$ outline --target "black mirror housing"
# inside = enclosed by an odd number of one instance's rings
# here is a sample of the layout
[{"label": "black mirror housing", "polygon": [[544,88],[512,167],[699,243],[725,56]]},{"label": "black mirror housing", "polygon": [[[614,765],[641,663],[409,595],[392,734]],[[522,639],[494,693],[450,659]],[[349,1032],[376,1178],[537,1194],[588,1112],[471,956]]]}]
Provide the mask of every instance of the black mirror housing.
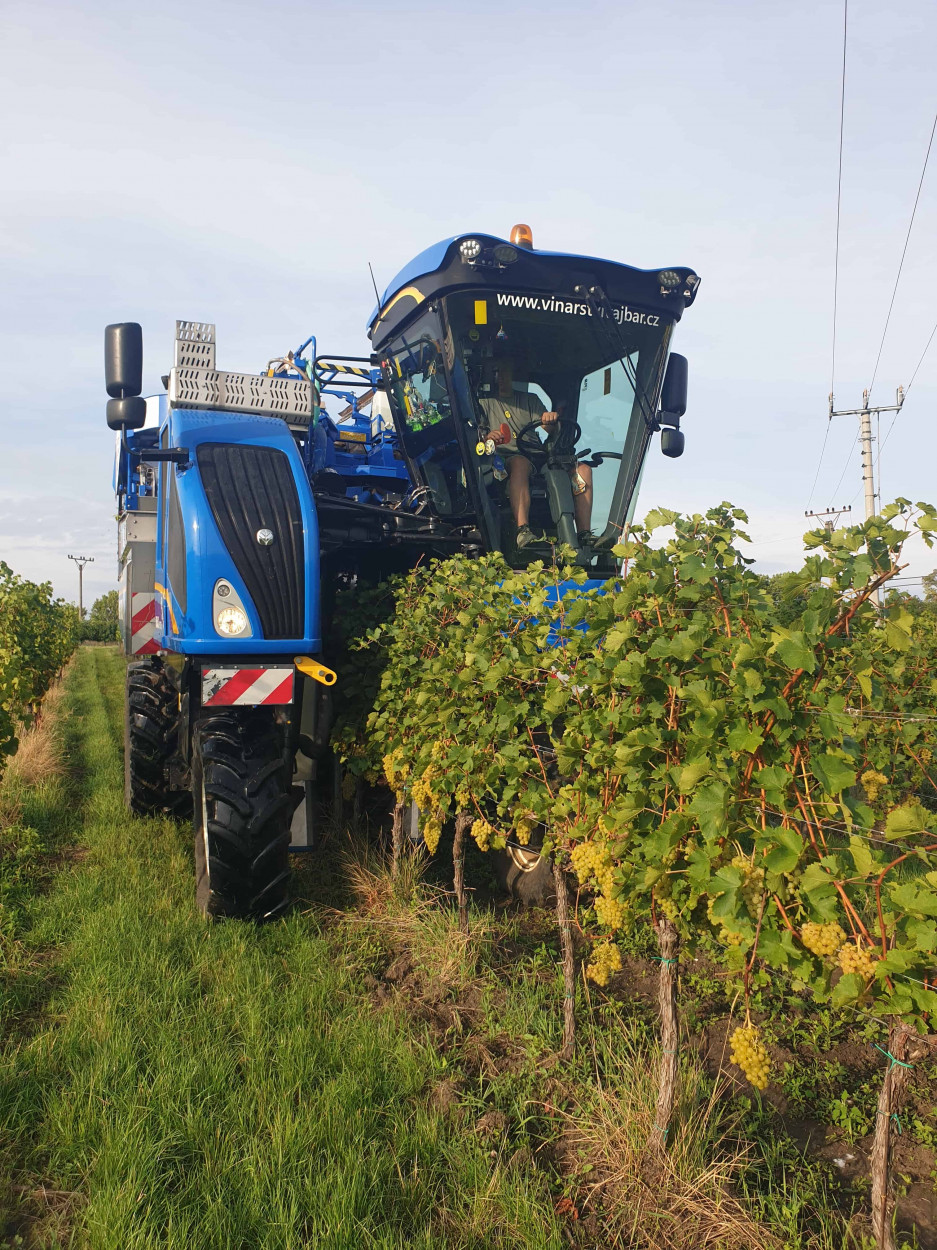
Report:
[{"label": "black mirror housing", "polygon": [[661,450],[664,455],[670,458],[679,458],[683,454],[685,446],[685,436],[681,430],[667,427],[661,430]]},{"label": "black mirror housing", "polygon": [[669,359],[661,393],[660,407],[663,411],[682,416],[686,413],[688,386],[688,360],[683,355],[672,353]]},{"label": "black mirror housing", "polygon": [[113,430],[137,430],[144,426],[146,418],[146,400],[139,396],[128,396],[121,398],[113,398],[108,401],[106,411],[106,418],[108,426]]},{"label": "black mirror housing", "polygon": [[106,388],[108,395],[117,400],[140,395],[142,388],[143,353],[142,329],[139,323],[113,323],[105,327],[105,364]]}]

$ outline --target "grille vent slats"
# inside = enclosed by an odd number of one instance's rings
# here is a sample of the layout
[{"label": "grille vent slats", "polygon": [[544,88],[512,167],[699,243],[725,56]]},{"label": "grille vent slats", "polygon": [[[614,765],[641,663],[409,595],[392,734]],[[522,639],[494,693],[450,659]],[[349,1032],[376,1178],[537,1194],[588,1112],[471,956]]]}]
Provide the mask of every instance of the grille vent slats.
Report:
[{"label": "grille vent slats", "polygon": [[[263,637],[270,640],[304,637],[305,557],[300,503],[286,453],[262,446],[202,443],[198,448],[197,459],[203,486],[218,529],[260,616]],[[256,532],[263,527],[272,531],[275,540],[267,547],[256,543]]]}]

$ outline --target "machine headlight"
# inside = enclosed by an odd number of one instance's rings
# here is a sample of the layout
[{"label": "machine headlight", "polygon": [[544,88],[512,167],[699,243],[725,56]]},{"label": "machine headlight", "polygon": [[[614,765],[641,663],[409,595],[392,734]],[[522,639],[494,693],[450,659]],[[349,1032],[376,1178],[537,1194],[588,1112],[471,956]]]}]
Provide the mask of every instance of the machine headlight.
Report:
[{"label": "machine headlight", "polygon": [[506,265],[514,263],[517,259],[518,255],[516,248],[508,244],[502,244],[495,245],[493,250],[493,254],[496,260],[502,265]]},{"label": "machine headlight", "polygon": [[216,614],[215,622],[217,631],[221,634],[232,637],[242,635],[248,628],[249,623],[246,613],[239,608],[227,605]]},{"label": "machine headlight", "polygon": [[233,585],[226,579],[222,578],[215,583],[212,601],[212,617],[216,632],[222,636],[232,638],[252,637],[252,629],[244,604]]},{"label": "machine headlight", "polygon": [[475,239],[466,239],[460,245],[459,251],[463,261],[469,262],[474,260],[480,255],[482,248],[481,243]]},{"label": "machine headlight", "polygon": [[668,290],[672,289],[679,285],[681,280],[679,275],[676,271],[670,270],[665,270],[658,273],[658,280],[661,286]]}]

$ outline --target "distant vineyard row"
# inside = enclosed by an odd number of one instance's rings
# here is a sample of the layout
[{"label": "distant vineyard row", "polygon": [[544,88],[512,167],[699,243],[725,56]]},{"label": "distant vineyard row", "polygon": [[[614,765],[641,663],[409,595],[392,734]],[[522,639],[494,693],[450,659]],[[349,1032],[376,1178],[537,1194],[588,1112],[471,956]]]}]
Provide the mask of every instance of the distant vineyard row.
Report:
[{"label": "distant vineyard row", "polygon": [[48,687],[76,646],[79,635],[78,611],[75,607],[53,597],[50,583],[36,584],[20,577],[6,564],[0,560],[0,762],[16,750],[16,726],[36,712]]}]

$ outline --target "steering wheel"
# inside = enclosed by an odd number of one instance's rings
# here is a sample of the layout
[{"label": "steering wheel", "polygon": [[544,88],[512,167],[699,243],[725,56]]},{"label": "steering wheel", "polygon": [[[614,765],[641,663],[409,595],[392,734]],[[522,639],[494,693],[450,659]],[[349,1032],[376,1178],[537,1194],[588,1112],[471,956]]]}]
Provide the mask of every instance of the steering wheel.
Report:
[{"label": "steering wheel", "polygon": [[569,418],[559,417],[548,428],[548,438],[546,443],[541,442],[537,432],[542,427],[539,422],[526,425],[516,436],[515,441],[519,452],[532,461],[537,468],[545,464],[555,449],[555,441],[561,435],[566,436],[569,431],[572,448],[581,437],[581,429],[578,423]]}]

